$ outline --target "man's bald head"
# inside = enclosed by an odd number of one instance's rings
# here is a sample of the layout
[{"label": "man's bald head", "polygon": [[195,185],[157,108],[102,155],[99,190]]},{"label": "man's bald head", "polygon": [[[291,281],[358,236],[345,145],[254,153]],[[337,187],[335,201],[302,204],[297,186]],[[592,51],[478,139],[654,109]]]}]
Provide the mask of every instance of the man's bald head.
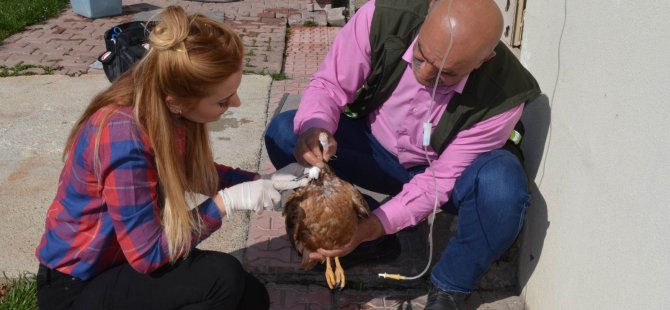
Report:
[{"label": "man's bald head", "polygon": [[451,5],[449,0],[438,0],[433,4],[424,24],[424,29],[433,28],[432,30],[441,32],[445,34],[444,39],[448,40],[449,32],[452,31],[452,36],[456,44],[460,45],[467,44],[473,48],[485,49],[483,52],[491,52],[498,42],[502,33],[503,27],[503,18],[500,10],[496,3],[492,0],[451,0]]},{"label": "man's bald head", "polygon": [[[493,0],[438,0],[433,3],[419,34],[418,43],[415,47],[414,59],[424,60],[436,67],[440,66],[443,57],[449,46],[450,40],[453,42],[444,68],[452,72],[453,79],[448,79],[440,84],[451,85],[457,83],[456,78],[465,76],[496,54],[492,52],[499,41],[503,28],[503,19],[500,9]],[[426,74],[422,75],[414,69],[418,80],[423,84],[428,78]]]}]

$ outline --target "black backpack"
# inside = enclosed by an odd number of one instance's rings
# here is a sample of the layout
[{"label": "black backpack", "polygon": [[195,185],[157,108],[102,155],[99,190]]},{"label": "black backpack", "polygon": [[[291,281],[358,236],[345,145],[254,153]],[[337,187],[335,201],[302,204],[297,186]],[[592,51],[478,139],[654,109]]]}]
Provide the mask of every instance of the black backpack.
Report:
[{"label": "black backpack", "polygon": [[137,61],[142,58],[148,49],[148,39],[152,25],[145,22],[138,21],[134,21],[117,25],[106,31],[104,36],[106,51],[97,58],[102,64],[106,76],[111,83],[133,65]]}]

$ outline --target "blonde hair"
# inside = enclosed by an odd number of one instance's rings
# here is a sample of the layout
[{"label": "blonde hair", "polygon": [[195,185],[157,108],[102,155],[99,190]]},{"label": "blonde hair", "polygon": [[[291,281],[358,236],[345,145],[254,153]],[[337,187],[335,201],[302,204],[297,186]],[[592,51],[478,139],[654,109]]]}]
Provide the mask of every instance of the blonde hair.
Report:
[{"label": "blonde hair", "polygon": [[[168,95],[174,98],[174,102],[184,111],[194,108],[199,99],[205,96],[215,85],[242,69],[243,46],[239,37],[227,26],[199,14],[188,16],[182,7],[170,6],[161,11],[160,21],[153,29],[150,36],[150,48],[146,55],[130,70],[121,75],[109,88],[95,97],[73,128],[66,143],[64,158],[72,146],[80,129],[95,112],[108,105],[133,106],[135,119],[147,135],[153,149],[164,200],[162,214],[162,224],[166,232],[169,248],[170,262],[189,255],[193,238],[198,238],[201,230],[200,218],[193,218],[184,193],[198,193],[210,196],[215,195],[219,187],[218,175],[214,164],[206,125],[185,120],[186,142],[185,161],[179,156],[177,134],[172,123],[172,117],[165,100]],[[95,143],[98,150],[99,136]]]}]

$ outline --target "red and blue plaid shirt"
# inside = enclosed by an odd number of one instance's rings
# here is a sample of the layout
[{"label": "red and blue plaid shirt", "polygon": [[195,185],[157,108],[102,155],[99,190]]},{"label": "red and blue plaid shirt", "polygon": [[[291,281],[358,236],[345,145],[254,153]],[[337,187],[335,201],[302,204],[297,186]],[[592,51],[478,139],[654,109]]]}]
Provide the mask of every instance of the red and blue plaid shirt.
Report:
[{"label": "red and blue plaid shirt", "polygon": [[[160,223],[159,181],[153,153],[148,138],[135,121],[131,107],[108,106],[95,113],[85,124],[77,135],[60,176],[57,194],[47,213],[45,231],[36,252],[37,259],[49,268],[86,280],[90,279],[108,268],[127,262],[138,272],[149,273],[168,263],[169,258],[166,234]],[[201,238],[192,241],[194,247],[221,226],[221,214],[212,199],[208,199],[192,210],[201,216],[204,229]],[[216,164],[220,187],[224,188],[255,178],[253,173]],[[99,166],[94,168],[94,149],[96,136],[100,135],[98,154]],[[180,130],[180,139],[182,150],[185,145],[185,132]],[[103,115],[113,108],[108,120],[101,124]]]}]

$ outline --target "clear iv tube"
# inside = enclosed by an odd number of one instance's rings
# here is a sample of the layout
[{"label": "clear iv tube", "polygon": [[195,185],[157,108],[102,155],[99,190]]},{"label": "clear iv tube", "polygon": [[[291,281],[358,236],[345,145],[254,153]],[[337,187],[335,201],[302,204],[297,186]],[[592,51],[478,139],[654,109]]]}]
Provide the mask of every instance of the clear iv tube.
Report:
[{"label": "clear iv tube", "polygon": [[[430,269],[433,253],[433,230],[435,217],[437,212],[438,203],[438,190],[435,172],[432,168],[432,162],[428,155],[427,145],[429,144],[424,141],[423,146],[424,154],[429,166],[428,168],[431,172],[434,185],[434,206],[432,214],[428,217],[429,225],[429,232],[428,236],[429,250],[428,261],[423,271],[417,275],[413,276],[405,276],[398,274],[394,274],[382,273],[378,274],[379,277],[400,280],[413,280],[418,279],[424,275]],[[447,11],[447,23],[449,30],[449,44],[444,54],[436,76],[434,86],[432,91],[431,100],[428,111],[427,119],[424,123],[431,124],[431,116],[437,88],[440,81],[441,74],[447,58],[451,50],[453,43],[451,16],[451,6],[453,0],[449,0]],[[433,126],[427,126],[428,130]],[[425,125],[423,130],[427,130]]]}]

